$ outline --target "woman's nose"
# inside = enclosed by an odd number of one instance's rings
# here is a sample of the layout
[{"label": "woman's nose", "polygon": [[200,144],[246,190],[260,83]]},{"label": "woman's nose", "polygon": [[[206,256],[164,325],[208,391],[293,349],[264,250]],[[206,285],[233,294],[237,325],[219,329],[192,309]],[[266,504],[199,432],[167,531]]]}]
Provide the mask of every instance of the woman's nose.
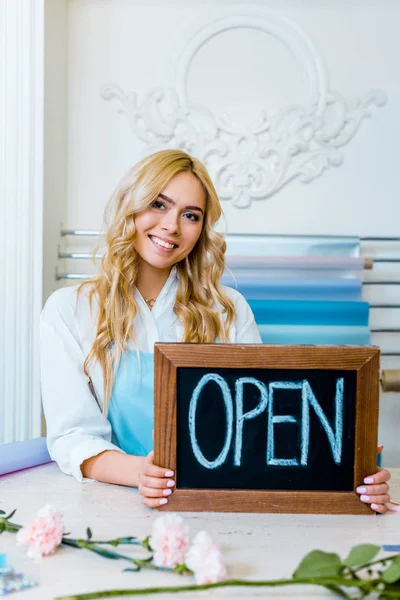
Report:
[{"label": "woman's nose", "polygon": [[163,230],[173,233],[179,233],[179,220],[178,215],[173,215],[171,210],[167,215],[165,215],[161,225]]}]

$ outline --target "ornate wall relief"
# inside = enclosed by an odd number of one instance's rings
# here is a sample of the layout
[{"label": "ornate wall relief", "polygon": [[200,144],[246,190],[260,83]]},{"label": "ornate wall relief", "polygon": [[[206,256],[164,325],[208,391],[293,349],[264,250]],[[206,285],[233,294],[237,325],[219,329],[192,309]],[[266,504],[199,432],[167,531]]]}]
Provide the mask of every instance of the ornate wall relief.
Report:
[{"label": "ornate wall relief", "polygon": [[[187,41],[177,49],[171,61],[173,65],[173,79],[170,86],[151,89],[141,102],[134,92],[128,95],[117,85],[111,84],[104,87],[101,94],[105,100],[117,100],[118,112],[125,115],[133,132],[146,146],[146,153],[165,148],[182,148],[205,162],[216,185],[221,200],[231,200],[237,208],[247,208],[253,200],[262,200],[270,197],[295,178],[306,184],[319,176],[324,170],[343,163],[343,155],[340,149],[354,137],[363,119],[370,116],[370,107],[384,105],[387,99],[385,92],[378,90],[369,91],[362,98],[348,102],[339,92],[329,89],[328,76],[321,57],[310,39],[297,24],[281,16],[264,9],[255,7],[229,7],[209,15],[209,21],[188,32]],[[187,92],[188,74],[195,56],[208,41],[223,32],[242,28],[258,30],[284,44],[296,60],[308,91],[308,99],[305,105],[285,105],[272,116],[262,111],[251,125],[244,125],[225,115],[214,114],[208,107],[191,102]]]}]

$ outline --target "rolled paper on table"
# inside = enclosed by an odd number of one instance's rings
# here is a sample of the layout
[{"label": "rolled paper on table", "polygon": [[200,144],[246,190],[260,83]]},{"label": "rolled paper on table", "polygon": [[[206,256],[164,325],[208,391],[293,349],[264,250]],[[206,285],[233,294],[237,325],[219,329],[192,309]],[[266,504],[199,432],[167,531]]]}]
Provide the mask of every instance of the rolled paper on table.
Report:
[{"label": "rolled paper on table", "polygon": [[263,270],[306,270],[310,271],[317,270],[331,271],[342,270],[362,270],[372,268],[372,259],[351,257],[319,256],[280,256],[235,256],[226,255],[226,263],[229,269],[242,268],[249,268]]},{"label": "rolled paper on table", "polygon": [[273,299],[280,300],[304,300],[351,301],[358,302],[362,301],[362,284],[361,280],[349,279],[303,279],[266,279],[246,276],[242,274],[238,275],[234,274],[236,278],[235,286],[225,275],[222,279],[222,283],[235,288],[248,300],[269,300]]},{"label": "rolled paper on table", "polygon": [[390,369],[386,370],[383,370],[381,376],[381,383],[383,391],[389,392],[390,391],[400,392],[400,370],[394,369]]},{"label": "rolled paper on table", "polygon": [[360,239],[356,237],[342,236],[320,236],[286,235],[271,234],[267,235],[259,234],[227,234],[227,256],[287,256],[291,257],[296,256],[331,256],[336,257],[341,256],[358,258],[360,255]]},{"label": "rolled paper on table", "polygon": [[370,332],[368,327],[358,327],[322,326],[276,325],[258,325],[261,338],[264,344],[302,344],[325,345],[370,345]]},{"label": "rolled paper on table", "polygon": [[369,304],[365,302],[318,301],[276,300],[253,300],[249,299],[248,302],[254,314],[257,325],[317,325],[340,326],[353,326],[368,327],[369,311]]},{"label": "rolled paper on table", "polygon": [[41,437],[24,441],[5,444],[0,446],[0,475],[1,475],[47,463],[52,461],[47,449],[46,438]]}]

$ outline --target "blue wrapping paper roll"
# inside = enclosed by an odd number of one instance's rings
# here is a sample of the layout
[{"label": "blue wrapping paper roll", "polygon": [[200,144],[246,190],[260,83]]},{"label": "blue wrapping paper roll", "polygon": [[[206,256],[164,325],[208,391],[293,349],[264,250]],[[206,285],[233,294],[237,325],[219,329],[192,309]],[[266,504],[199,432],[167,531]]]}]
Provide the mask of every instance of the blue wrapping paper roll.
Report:
[{"label": "blue wrapping paper roll", "polygon": [[355,326],[368,327],[369,313],[369,304],[365,302],[305,301],[277,300],[248,300],[250,306],[253,312],[258,325],[278,324],[285,325],[318,325],[341,326]]},{"label": "blue wrapping paper roll", "polygon": [[46,438],[42,437],[19,442],[5,444],[0,446],[0,475],[1,475],[47,463],[52,461],[47,449]]},{"label": "blue wrapping paper roll", "polygon": [[336,257],[341,256],[358,257],[360,249],[360,240],[358,237],[342,236],[292,235],[266,234],[229,234],[226,236],[227,246],[227,256],[334,256]]},{"label": "blue wrapping paper roll", "polygon": [[[240,276],[236,278],[236,285],[230,285],[230,287],[234,287],[248,300],[276,300],[280,299],[293,300],[321,300],[358,302],[362,302],[362,281],[354,279],[279,279],[264,280],[251,277]],[[223,285],[229,285],[227,276],[222,279]]]},{"label": "blue wrapping paper roll", "polygon": [[370,345],[370,332],[368,327],[313,326],[273,325],[258,325],[260,335],[264,344],[300,344],[333,345]]},{"label": "blue wrapping paper roll", "polygon": [[364,258],[333,256],[271,256],[267,255],[257,256],[246,255],[242,256],[232,256],[226,255],[226,261],[227,267],[232,270],[235,269],[250,269],[277,271],[307,271],[311,272],[316,271],[332,272],[339,271],[351,271],[358,273],[364,271],[366,262]]}]

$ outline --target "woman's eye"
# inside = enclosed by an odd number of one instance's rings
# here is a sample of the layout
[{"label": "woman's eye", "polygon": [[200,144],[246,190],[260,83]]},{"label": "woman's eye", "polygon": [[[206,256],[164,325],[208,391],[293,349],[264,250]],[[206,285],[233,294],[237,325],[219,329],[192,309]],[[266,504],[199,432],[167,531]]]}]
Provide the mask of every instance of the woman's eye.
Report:
[{"label": "woman's eye", "polygon": [[191,213],[185,213],[184,216],[190,220],[196,222],[200,219],[199,218],[198,215]]},{"label": "woman's eye", "polygon": [[165,207],[165,205],[161,202],[157,200],[153,202],[152,207],[159,209],[164,209]]}]

